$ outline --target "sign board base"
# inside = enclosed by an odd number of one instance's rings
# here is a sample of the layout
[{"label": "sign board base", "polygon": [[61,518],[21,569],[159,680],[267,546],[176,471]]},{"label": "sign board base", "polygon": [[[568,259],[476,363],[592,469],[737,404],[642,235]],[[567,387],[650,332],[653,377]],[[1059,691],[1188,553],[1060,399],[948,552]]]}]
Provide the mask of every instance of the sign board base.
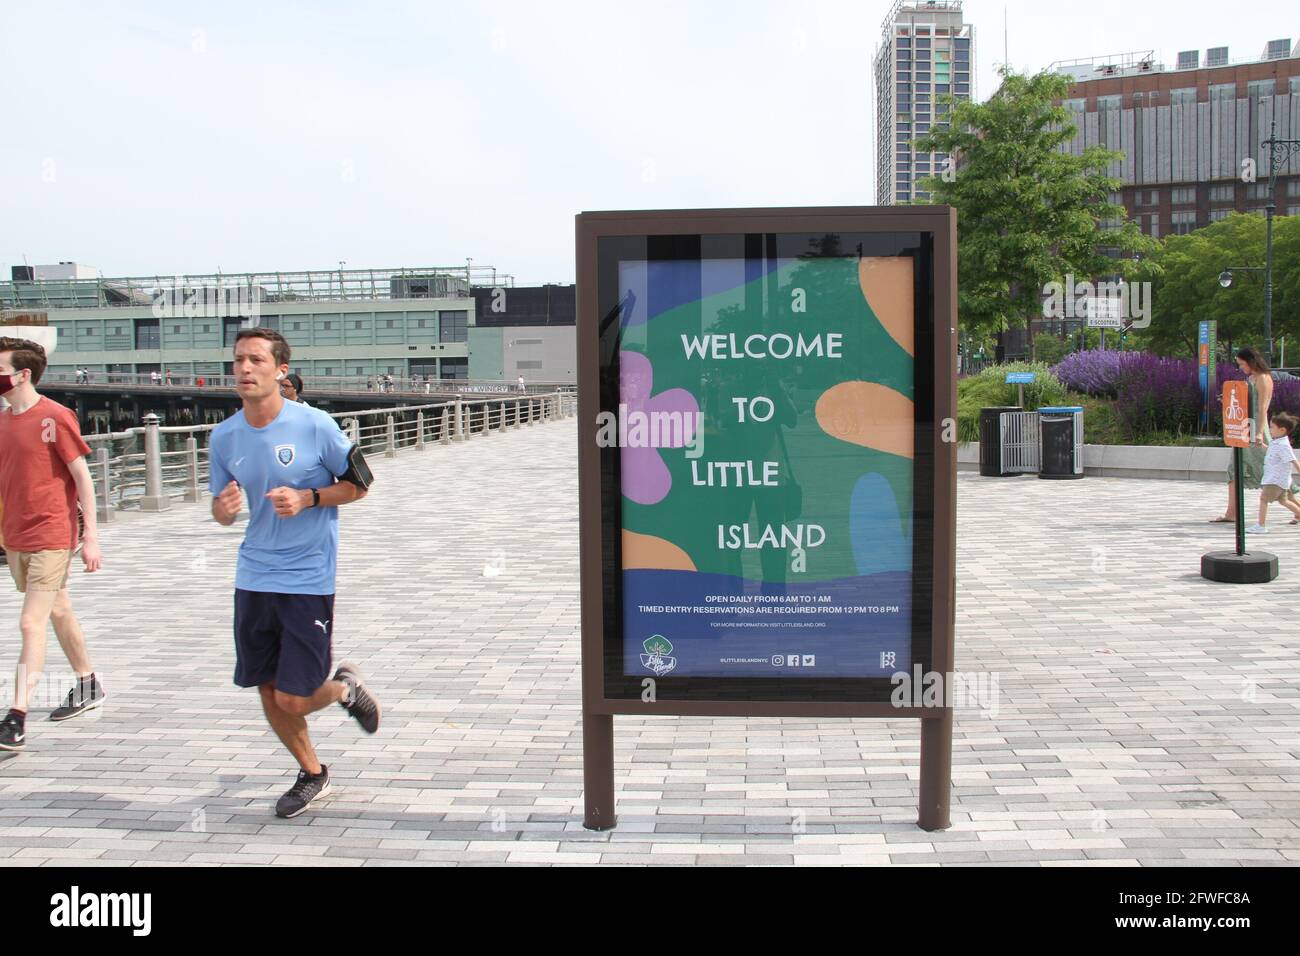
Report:
[{"label": "sign board base", "polygon": [[1275,580],[1280,572],[1277,556],[1266,552],[1249,552],[1239,555],[1234,551],[1205,552],[1201,560],[1201,574],[1206,579],[1222,583],[1246,584],[1255,583],[1266,583]]}]

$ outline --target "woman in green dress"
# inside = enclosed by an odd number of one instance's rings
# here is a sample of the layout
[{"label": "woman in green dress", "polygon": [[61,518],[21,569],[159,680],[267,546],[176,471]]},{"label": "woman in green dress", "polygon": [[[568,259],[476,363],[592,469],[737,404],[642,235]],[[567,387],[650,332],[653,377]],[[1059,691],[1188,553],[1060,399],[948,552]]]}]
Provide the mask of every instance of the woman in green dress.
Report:
[{"label": "woman in green dress", "polygon": [[[1273,392],[1273,382],[1271,370],[1265,358],[1255,349],[1246,346],[1236,352],[1236,364],[1248,377],[1249,403],[1248,415],[1253,425],[1254,439],[1250,447],[1242,449],[1244,488],[1259,490],[1268,440],[1268,430],[1266,426]],[[1236,522],[1236,490],[1234,468],[1230,461],[1226,475],[1228,486],[1228,506],[1224,515],[1211,519],[1211,523]]]}]

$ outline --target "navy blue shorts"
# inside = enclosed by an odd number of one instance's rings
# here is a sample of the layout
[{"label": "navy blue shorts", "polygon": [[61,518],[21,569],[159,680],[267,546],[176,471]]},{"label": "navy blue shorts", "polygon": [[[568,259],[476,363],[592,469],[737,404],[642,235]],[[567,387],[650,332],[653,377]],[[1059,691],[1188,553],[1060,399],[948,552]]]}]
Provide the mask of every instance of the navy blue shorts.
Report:
[{"label": "navy blue shorts", "polygon": [[283,594],[235,589],[234,632],[236,655],[234,683],[242,688],[272,683],[280,692],[308,698],[331,676],[332,630],[334,595]]}]

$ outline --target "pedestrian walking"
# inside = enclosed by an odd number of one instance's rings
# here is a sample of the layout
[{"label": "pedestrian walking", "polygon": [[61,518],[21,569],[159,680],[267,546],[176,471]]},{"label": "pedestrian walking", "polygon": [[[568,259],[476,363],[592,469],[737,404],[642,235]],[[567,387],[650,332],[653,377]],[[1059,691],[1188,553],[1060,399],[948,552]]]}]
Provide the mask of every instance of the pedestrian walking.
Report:
[{"label": "pedestrian walking", "polygon": [[1300,518],[1300,504],[1296,503],[1290,493],[1292,479],[1297,463],[1291,437],[1300,423],[1299,419],[1283,411],[1273,415],[1269,423],[1270,442],[1266,453],[1261,482],[1257,524],[1245,530],[1253,534],[1267,534],[1267,513],[1269,504],[1278,501],[1296,516],[1292,523]]},{"label": "pedestrian walking", "polygon": [[[1243,477],[1244,487],[1248,489],[1260,489],[1268,441],[1266,429],[1261,424],[1268,421],[1273,391],[1272,371],[1264,358],[1255,348],[1245,347],[1236,352],[1236,364],[1248,377],[1248,390],[1249,398],[1247,415],[1252,425],[1253,440],[1251,446],[1242,449]],[[1236,522],[1236,488],[1234,467],[1230,462],[1226,474],[1228,486],[1228,506],[1224,514],[1210,520],[1211,524]]]},{"label": "pedestrian walking", "polygon": [[0,412],[0,499],[5,505],[0,521],[0,538],[17,590],[24,595],[19,627],[23,642],[17,667],[12,707],[0,722],[0,749],[15,751],[25,749],[30,695],[45,666],[47,627],[50,623],[75,676],[62,705],[51,712],[50,720],[65,720],[100,706],[107,697],[88,656],[84,634],[72,607],[68,583],[72,557],[79,547],[86,573],[98,571],[102,562],[97,529],[94,484],[84,457],[90,450],[82,437],[75,413],[36,391],[47,365],[45,349],[33,341],[0,337],[0,390],[9,407]]}]

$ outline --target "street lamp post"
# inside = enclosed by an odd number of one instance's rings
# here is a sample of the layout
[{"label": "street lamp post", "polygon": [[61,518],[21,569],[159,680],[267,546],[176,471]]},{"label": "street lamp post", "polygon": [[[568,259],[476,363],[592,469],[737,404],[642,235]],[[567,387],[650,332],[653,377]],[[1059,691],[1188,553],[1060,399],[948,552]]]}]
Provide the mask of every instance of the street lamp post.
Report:
[{"label": "street lamp post", "polygon": [[1274,118],[1270,126],[1270,137],[1260,144],[1268,150],[1269,157],[1268,200],[1265,208],[1266,220],[1266,262],[1264,267],[1230,267],[1220,274],[1219,281],[1224,288],[1231,287],[1233,279],[1232,272],[1239,271],[1264,272],[1264,322],[1266,358],[1271,367],[1274,361],[1274,343],[1272,333],[1272,305],[1273,295],[1272,272],[1273,254],[1272,250],[1273,224],[1275,212],[1276,176],[1278,169],[1289,161],[1291,154],[1300,148],[1300,139],[1277,139],[1276,134],[1276,122]]},{"label": "street lamp post", "polygon": [[[1236,553],[1214,552],[1202,556],[1201,575],[1212,580],[1239,583],[1262,583],[1275,579],[1278,573],[1276,556],[1263,552],[1249,554],[1245,551],[1242,447],[1233,447],[1236,492]],[[1279,140],[1276,136],[1276,119],[1270,124],[1270,137],[1260,144],[1268,149],[1269,161],[1268,194],[1266,208],[1266,259],[1264,267],[1236,267],[1238,271],[1263,271],[1265,289],[1265,343],[1266,359],[1271,368],[1273,361],[1272,311],[1272,236],[1276,189],[1276,174],[1279,167],[1286,163],[1300,145],[1300,139]],[[1233,284],[1233,267],[1220,273],[1219,282],[1226,289]],[[1250,440],[1254,442],[1254,430],[1252,426]]]},{"label": "street lamp post", "polygon": [[1264,339],[1269,351],[1269,365],[1273,364],[1273,214],[1277,206],[1277,196],[1278,168],[1286,163],[1300,145],[1300,139],[1278,139],[1278,120],[1272,120],[1269,125],[1269,138],[1259,145],[1269,149],[1269,204],[1264,209],[1265,224],[1264,241]]},{"label": "street lamp post", "polygon": [[1268,363],[1272,366],[1274,359],[1274,344],[1272,334],[1272,300],[1273,296],[1272,273],[1273,254],[1272,249],[1273,223],[1275,211],[1276,173],[1281,166],[1287,163],[1291,155],[1300,145],[1300,139],[1288,139],[1280,140],[1276,138],[1276,121],[1274,117],[1270,125],[1270,137],[1261,144],[1268,148],[1270,165],[1268,187],[1268,202],[1266,208],[1266,246],[1265,283],[1265,334]]}]

